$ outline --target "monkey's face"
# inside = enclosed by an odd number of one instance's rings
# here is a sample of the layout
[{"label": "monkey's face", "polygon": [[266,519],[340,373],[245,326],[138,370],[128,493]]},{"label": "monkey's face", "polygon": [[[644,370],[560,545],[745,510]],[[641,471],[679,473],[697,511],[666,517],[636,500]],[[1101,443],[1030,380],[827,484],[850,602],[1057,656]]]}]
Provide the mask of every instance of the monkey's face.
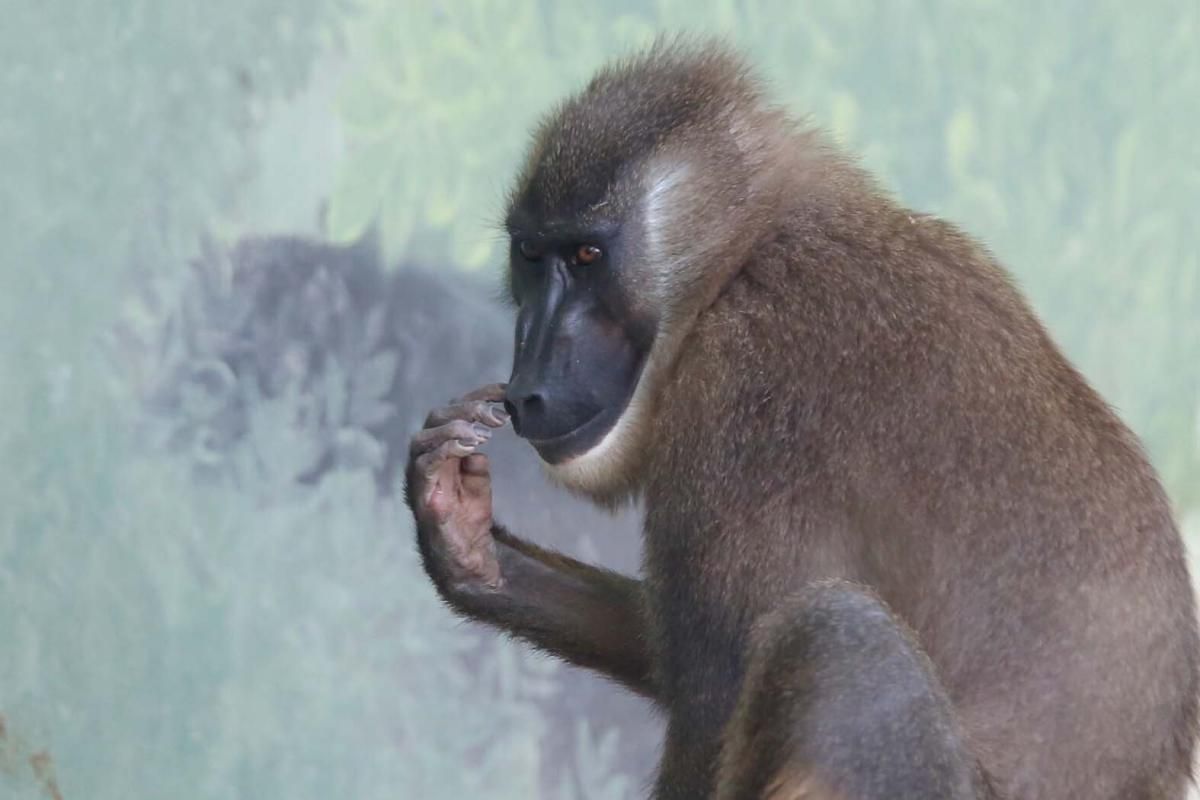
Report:
[{"label": "monkey's face", "polygon": [[636,493],[653,436],[655,407],[690,325],[705,306],[712,303],[755,236],[745,223],[754,213],[748,201],[753,183],[749,161],[759,149],[754,126],[734,114],[721,88],[730,80],[722,70],[665,74],[649,84],[616,70],[596,78],[584,91],[552,112],[541,124],[509,200],[505,225],[511,238],[509,287],[517,312],[514,364],[506,401],[517,432],[532,443],[558,483],[601,502],[617,501]]},{"label": "monkey's face", "polygon": [[571,225],[528,221],[511,225],[510,286],[517,310],[513,371],[507,388],[506,405],[517,433],[528,440],[547,464],[560,465],[595,449],[613,429],[628,406],[641,377],[655,334],[656,320],[634,308],[622,277],[629,250],[617,224]]}]

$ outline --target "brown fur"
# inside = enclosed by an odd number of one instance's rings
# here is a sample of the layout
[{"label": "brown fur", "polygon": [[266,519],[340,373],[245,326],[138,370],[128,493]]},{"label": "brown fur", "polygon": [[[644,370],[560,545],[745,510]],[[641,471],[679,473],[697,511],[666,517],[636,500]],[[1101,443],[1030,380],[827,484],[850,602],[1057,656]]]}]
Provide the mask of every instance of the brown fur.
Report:
[{"label": "brown fur", "polygon": [[762,800],[846,800],[843,796],[831,790],[818,779],[799,769],[795,774],[788,773],[777,777],[769,784]]},{"label": "brown fur", "polygon": [[[534,198],[550,214],[618,213],[631,219],[663,170],[679,169],[659,209],[663,219],[629,268],[630,308],[651,309],[666,321],[621,441],[585,472],[562,471],[563,482],[602,501],[633,493],[645,502],[644,626],[628,632],[629,663],[650,663],[650,688],[627,675],[622,679],[655,697],[668,714],[668,739],[656,797],[711,797],[723,742],[781,732],[727,729],[736,705],[759,688],[746,679],[752,627],[812,584],[833,579],[869,588],[915,641],[915,676],[927,678],[934,725],[940,696],[947,697],[973,758],[999,798],[1166,799],[1183,797],[1196,733],[1198,643],[1193,598],[1182,545],[1166,497],[1138,442],[1061,354],[1000,266],[975,242],[944,221],[904,209],[813,133],[796,128],[762,102],[741,61],[718,48],[663,46],[605,72],[544,125],[514,198]],[[587,632],[559,630],[494,601],[458,605],[571,659]],[[588,567],[575,564],[570,581],[593,587]],[[793,701],[787,680],[775,687],[782,705]],[[572,620],[584,619],[582,593],[573,603]],[[909,653],[903,636],[887,652]]]},{"label": "brown fur", "polygon": [[1197,653],[1193,602],[1182,546],[1163,491],[1133,436],[1062,356],[1005,275],[984,250],[947,223],[908,211],[864,187],[852,167],[834,162],[847,177],[815,188],[804,171],[794,175],[793,191],[719,300],[700,316],[656,407],[647,483],[647,572],[667,683],[689,692],[706,679],[696,651],[738,649],[751,621],[810,580],[838,576],[872,586],[915,630],[1005,797],[1181,797],[1195,735]]}]

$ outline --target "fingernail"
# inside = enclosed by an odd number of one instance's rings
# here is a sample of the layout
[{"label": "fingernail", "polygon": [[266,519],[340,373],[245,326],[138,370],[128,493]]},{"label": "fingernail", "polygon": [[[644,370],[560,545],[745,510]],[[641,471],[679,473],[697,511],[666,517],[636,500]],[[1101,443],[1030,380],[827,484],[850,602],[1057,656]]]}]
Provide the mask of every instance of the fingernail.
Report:
[{"label": "fingernail", "polygon": [[489,439],[493,432],[485,426],[478,424],[473,425],[473,427],[475,434],[482,439]]},{"label": "fingernail", "polygon": [[497,403],[492,405],[491,410],[492,415],[501,423],[505,423],[510,419],[510,415],[502,404]]}]

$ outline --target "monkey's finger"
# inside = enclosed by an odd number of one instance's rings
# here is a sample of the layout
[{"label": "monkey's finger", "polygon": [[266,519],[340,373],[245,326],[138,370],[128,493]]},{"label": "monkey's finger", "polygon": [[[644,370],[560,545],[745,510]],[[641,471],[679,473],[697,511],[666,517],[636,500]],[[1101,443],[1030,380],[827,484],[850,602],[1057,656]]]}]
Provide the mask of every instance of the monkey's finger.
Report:
[{"label": "monkey's finger", "polygon": [[418,456],[415,460],[417,472],[427,480],[433,479],[446,464],[452,460],[463,459],[474,454],[476,446],[466,444],[457,439],[450,439],[442,442],[433,449]]},{"label": "monkey's finger", "polygon": [[470,499],[486,497],[490,494],[490,476],[487,456],[480,454],[474,454],[462,460],[461,467],[460,480],[464,496]]},{"label": "monkey's finger", "polygon": [[470,448],[464,455],[468,454],[488,440],[492,434],[491,429],[483,425],[460,419],[456,419],[442,425],[424,429],[414,436],[410,444],[410,456],[418,456],[433,451],[449,441],[457,441],[465,447]]},{"label": "monkey's finger", "polygon": [[508,422],[509,416],[502,406],[493,401],[483,400],[461,402],[432,410],[426,419],[425,428],[433,428],[457,420],[466,420],[483,424],[493,427],[500,427]]},{"label": "monkey's finger", "polygon": [[507,385],[506,383],[493,383],[475,389],[451,401],[451,405],[476,400],[495,402],[503,402]]},{"label": "monkey's finger", "polygon": [[488,477],[490,474],[490,468],[488,456],[481,453],[475,453],[464,458],[462,462],[461,471],[464,476],[481,477]]}]

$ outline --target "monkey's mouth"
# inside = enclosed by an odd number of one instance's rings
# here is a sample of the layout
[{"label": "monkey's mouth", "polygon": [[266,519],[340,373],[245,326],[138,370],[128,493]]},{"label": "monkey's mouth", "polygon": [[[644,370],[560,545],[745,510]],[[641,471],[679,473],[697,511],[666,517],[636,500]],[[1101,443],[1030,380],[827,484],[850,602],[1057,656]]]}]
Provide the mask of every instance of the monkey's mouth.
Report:
[{"label": "monkey's mouth", "polygon": [[623,397],[619,401],[601,409],[586,421],[566,433],[546,438],[525,437],[527,441],[533,446],[542,460],[551,465],[558,465],[584,454],[596,447],[615,426],[627,409],[640,382],[646,359],[640,356],[633,372],[632,380],[628,381]]},{"label": "monkey's mouth", "polygon": [[560,464],[591,449],[603,439],[621,416],[628,401],[619,407],[611,407],[603,409],[581,425],[564,434],[546,439],[528,439],[543,461],[549,464]]}]

